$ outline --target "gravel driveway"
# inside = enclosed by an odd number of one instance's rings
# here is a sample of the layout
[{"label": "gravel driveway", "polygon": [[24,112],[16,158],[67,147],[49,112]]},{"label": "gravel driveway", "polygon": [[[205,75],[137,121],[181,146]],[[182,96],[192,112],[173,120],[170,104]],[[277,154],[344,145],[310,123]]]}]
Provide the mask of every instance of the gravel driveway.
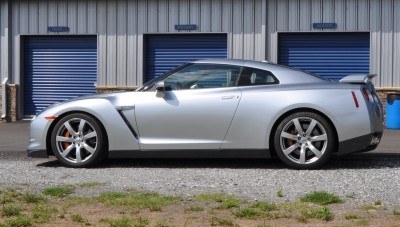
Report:
[{"label": "gravel driveway", "polygon": [[[5,131],[4,127],[12,127],[4,124],[0,126],[1,143],[0,148],[0,188],[26,186],[36,190],[53,186],[67,184],[76,185],[89,182],[95,182],[104,183],[104,186],[89,188],[79,188],[77,193],[85,195],[96,195],[105,190],[116,190],[133,189],[151,191],[169,195],[189,196],[201,193],[217,192],[230,193],[246,199],[254,199],[272,201],[292,201],[311,191],[327,191],[342,197],[353,195],[357,200],[369,202],[380,200],[388,205],[395,206],[400,206],[400,154],[396,153],[386,154],[379,153],[352,155],[334,159],[322,170],[301,171],[288,169],[277,160],[246,160],[218,159],[208,160],[168,159],[160,160],[154,159],[132,160],[110,160],[98,168],[88,169],[74,169],[62,167],[55,159],[30,159],[25,156],[26,138],[15,139],[7,133],[10,137],[9,141],[4,141]],[[284,197],[277,197],[277,190],[282,190]],[[396,131],[392,136],[397,140],[398,136]]]}]

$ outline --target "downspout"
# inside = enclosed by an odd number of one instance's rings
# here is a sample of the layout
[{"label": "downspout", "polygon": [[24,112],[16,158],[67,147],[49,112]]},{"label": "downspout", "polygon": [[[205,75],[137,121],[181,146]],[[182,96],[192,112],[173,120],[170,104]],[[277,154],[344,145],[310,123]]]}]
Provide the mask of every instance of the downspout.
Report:
[{"label": "downspout", "polygon": [[6,99],[7,92],[8,78],[5,78],[2,83],[2,112],[1,119],[6,119],[7,115],[7,97]]}]

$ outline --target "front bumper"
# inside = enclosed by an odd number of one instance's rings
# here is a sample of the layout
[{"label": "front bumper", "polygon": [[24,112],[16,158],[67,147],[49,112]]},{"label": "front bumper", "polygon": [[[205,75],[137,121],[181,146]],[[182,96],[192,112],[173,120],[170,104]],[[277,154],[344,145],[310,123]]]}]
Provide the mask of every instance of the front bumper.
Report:
[{"label": "front bumper", "polygon": [[46,150],[40,150],[28,149],[27,151],[28,157],[35,158],[48,158],[49,156]]},{"label": "front bumper", "polygon": [[365,152],[370,151],[376,149],[378,145],[380,142],[383,132],[376,132],[374,133],[373,133],[358,137],[344,141],[340,142],[337,154],[340,155],[348,154],[352,153]]}]

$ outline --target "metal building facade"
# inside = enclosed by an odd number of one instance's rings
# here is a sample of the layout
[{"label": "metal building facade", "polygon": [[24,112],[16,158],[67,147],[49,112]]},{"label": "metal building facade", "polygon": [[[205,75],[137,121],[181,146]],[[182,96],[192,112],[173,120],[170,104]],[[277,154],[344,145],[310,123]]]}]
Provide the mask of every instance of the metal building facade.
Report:
[{"label": "metal building facade", "polygon": [[[20,42],[25,36],[44,35],[97,35],[98,51],[97,89],[117,89],[142,85],[144,76],[145,58],[145,37],[152,34],[201,33],[222,33],[227,35],[228,58],[278,61],[278,38],[280,33],[291,32],[370,32],[370,72],[380,75],[375,81],[377,87],[395,89],[400,88],[400,0],[34,0],[0,0],[0,79],[9,78],[9,83],[19,85],[23,84],[23,47]],[[313,29],[312,23],[335,22],[337,29]],[[198,26],[196,31],[175,30],[175,24],[194,24]],[[50,26],[69,26],[69,32],[48,32]],[[18,89],[18,107],[23,102],[22,89]]]}]

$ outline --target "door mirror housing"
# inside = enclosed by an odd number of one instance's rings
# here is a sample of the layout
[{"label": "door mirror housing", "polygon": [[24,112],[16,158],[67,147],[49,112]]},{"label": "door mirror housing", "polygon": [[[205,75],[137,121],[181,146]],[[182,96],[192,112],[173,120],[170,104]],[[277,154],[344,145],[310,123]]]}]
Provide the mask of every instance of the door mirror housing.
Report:
[{"label": "door mirror housing", "polygon": [[171,91],[172,89],[171,87],[167,86],[166,86],[164,81],[160,81],[156,82],[155,86],[156,90],[162,92],[167,91]]}]

